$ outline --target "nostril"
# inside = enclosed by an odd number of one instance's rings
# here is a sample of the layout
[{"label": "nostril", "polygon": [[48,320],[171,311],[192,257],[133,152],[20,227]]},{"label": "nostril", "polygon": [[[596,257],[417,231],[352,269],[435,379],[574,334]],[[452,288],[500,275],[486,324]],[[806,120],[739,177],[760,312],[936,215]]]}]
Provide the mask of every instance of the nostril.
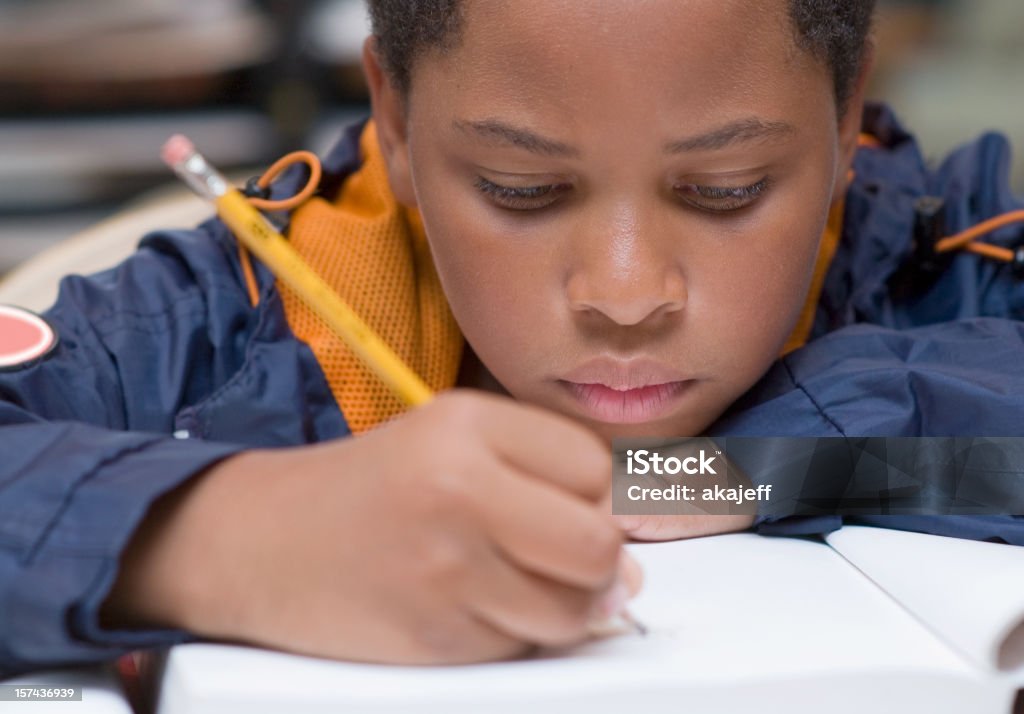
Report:
[{"label": "nostril", "polygon": [[679,312],[684,306],[683,302],[643,299],[639,298],[631,300],[606,298],[594,298],[571,303],[571,308],[575,311],[581,313],[592,313],[599,314],[617,324],[623,326],[632,326],[647,322],[664,315]]},{"label": "nostril", "polygon": [[610,280],[585,282],[581,280],[571,282],[567,290],[567,299],[571,309],[577,312],[596,312],[621,325],[633,325],[663,314],[678,312],[685,307],[687,300],[687,291],[681,278],[665,276],[648,280],[616,282]]}]

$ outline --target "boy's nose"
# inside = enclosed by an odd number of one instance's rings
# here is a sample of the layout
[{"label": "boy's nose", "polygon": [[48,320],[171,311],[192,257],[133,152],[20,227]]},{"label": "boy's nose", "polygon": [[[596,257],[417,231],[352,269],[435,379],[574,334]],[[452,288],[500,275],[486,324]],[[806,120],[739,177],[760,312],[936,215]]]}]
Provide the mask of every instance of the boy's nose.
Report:
[{"label": "boy's nose", "polygon": [[687,298],[686,282],[676,256],[666,254],[660,247],[667,243],[648,231],[640,232],[637,221],[620,220],[613,224],[613,230],[606,232],[605,239],[582,241],[586,247],[578,251],[566,283],[567,298],[572,309],[581,312],[597,311],[618,324],[626,326],[639,324],[656,315],[680,311],[684,308]]},{"label": "boy's nose", "polygon": [[686,304],[686,288],[681,276],[675,271],[653,271],[647,275],[623,280],[598,280],[578,274],[571,276],[568,287],[568,298],[572,309],[579,312],[592,311],[599,312],[617,324],[627,326],[640,324],[654,316],[681,311]]}]

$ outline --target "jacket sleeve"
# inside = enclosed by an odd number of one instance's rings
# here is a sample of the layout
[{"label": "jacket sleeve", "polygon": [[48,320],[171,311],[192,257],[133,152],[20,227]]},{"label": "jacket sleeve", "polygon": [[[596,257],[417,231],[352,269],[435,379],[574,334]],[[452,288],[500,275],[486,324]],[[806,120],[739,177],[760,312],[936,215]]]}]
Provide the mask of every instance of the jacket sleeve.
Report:
[{"label": "jacket sleeve", "polygon": [[[785,357],[710,430],[715,436],[865,437],[1024,437],[1024,322],[997,318],[972,318],[899,331],[865,323],[843,328],[816,340]],[[757,531],[772,535],[801,535],[827,533],[840,527],[844,521],[958,537],[1024,545],[1024,514],[994,515],[887,515],[848,517],[828,515],[810,517],[758,518]]]},{"label": "jacket sleeve", "polygon": [[181,641],[189,636],[179,631],[109,631],[99,626],[98,611],[117,575],[119,557],[150,505],[159,497],[225,457],[240,450],[242,446],[174,437],[176,412],[223,384],[237,365],[253,316],[229,254],[207,230],[151,235],[135,255],[119,267],[90,278],[73,277],[63,280],[58,302],[45,316],[59,335],[59,344],[47,357],[13,371],[0,372],[0,677],[29,669],[111,658],[131,649]]}]

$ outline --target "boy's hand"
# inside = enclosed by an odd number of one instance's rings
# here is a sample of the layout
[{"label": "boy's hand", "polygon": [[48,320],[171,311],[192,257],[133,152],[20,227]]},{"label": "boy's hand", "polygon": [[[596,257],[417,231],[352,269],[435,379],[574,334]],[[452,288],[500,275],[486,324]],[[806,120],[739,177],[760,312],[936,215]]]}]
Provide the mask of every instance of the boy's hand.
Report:
[{"label": "boy's hand", "polygon": [[564,418],[502,398],[469,392],[452,392],[367,435],[309,447],[247,453],[229,459],[160,503],[134,538],[104,614],[111,624],[138,623],[176,625],[208,637],[249,642],[290,651],[344,659],[404,663],[455,663],[510,657],[537,645],[562,645],[586,638],[589,624],[611,599],[619,606],[639,585],[636,565],[623,565],[622,532],[608,512],[610,454],[594,435]]},{"label": "boy's hand", "polygon": [[711,535],[745,530],[753,526],[754,515],[650,515],[644,516],[632,515],[615,517],[620,526],[629,538],[641,541],[663,541]]}]

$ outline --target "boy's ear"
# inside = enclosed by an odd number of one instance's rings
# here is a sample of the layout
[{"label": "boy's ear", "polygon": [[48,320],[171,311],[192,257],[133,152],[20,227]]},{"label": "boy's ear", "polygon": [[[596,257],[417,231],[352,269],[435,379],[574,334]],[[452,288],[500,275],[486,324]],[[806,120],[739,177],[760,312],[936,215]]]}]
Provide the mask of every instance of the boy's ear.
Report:
[{"label": "boy's ear", "polygon": [[860,71],[853,87],[844,113],[839,119],[839,140],[840,158],[836,174],[833,195],[833,200],[839,200],[844,197],[849,184],[854,157],[858,148],[859,136],[861,132],[867,82],[874,65],[874,45],[869,41],[866,47]]},{"label": "boy's ear", "polygon": [[416,200],[411,175],[407,136],[406,110],[405,103],[400,91],[393,85],[383,68],[377,48],[376,38],[370,35],[364,43],[362,58],[364,70],[371,95],[372,116],[376,125],[379,145],[383,155],[392,191],[399,202],[411,208],[416,208]]}]

